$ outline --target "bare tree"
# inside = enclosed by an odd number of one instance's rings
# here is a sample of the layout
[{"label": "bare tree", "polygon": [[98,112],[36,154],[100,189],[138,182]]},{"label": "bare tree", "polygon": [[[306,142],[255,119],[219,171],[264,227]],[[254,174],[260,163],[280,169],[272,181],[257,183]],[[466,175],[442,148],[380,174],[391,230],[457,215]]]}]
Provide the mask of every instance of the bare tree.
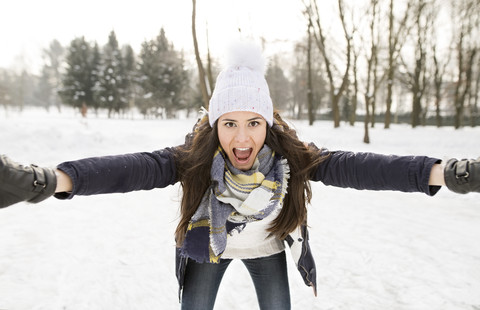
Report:
[{"label": "bare tree", "polygon": [[355,50],[355,48],[352,48],[353,60],[352,66],[353,80],[353,95],[351,99],[352,103],[350,111],[349,120],[349,124],[353,127],[356,121],[356,116],[358,101],[359,84],[358,83],[358,51]]},{"label": "bare tree", "polygon": [[7,106],[11,105],[12,103],[12,83],[11,78],[9,73],[3,69],[0,68],[0,105],[4,106],[5,112],[6,117],[7,115]]},{"label": "bare tree", "polygon": [[212,67],[212,61],[211,57],[209,40],[208,29],[208,22],[206,25],[206,29],[207,49],[207,70],[208,88],[208,92],[210,95],[213,91],[214,86],[215,84],[213,76]]},{"label": "bare tree", "polygon": [[345,69],[341,78],[340,86],[337,87],[336,77],[334,77],[332,59],[331,55],[327,49],[326,43],[326,39],[321,20],[320,13],[316,0],[311,0],[308,4],[304,2],[306,9],[306,13],[309,23],[313,30],[313,34],[316,44],[320,51],[324,61],[329,83],[329,93],[334,121],[334,127],[336,128],[340,126],[340,111],[339,102],[349,82],[349,73],[351,61],[351,56],[352,36],[353,30],[348,30],[347,28],[345,14],[345,6],[343,0],[338,0],[339,17],[340,19],[346,42],[346,49],[344,53],[346,58]]},{"label": "bare tree", "polygon": [[479,116],[480,116],[479,111],[478,105],[480,88],[480,57],[477,57],[476,70],[477,70],[475,80],[475,86],[472,90],[470,100],[471,98],[470,111],[470,123],[471,127],[475,127],[477,124]]},{"label": "bare tree", "polygon": [[433,69],[434,69],[433,78],[434,97],[435,109],[436,126],[440,128],[443,124],[441,113],[441,109],[440,105],[442,100],[444,91],[443,92],[444,77],[446,70],[450,60],[450,52],[445,61],[442,63],[437,54],[437,49],[435,43],[432,47]]},{"label": "bare tree", "polygon": [[59,112],[61,109],[61,101],[57,93],[61,86],[61,66],[64,59],[64,54],[65,50],[59,42],[58,40],[53,40],[50,44],[48,49],[43,49],[43,55],[45,63],[46,69],[48,71],[50,79],[48,81],[51,87],[53,87],[53,91],[51,95],[52,105],[56,106]]},{"label": "bare tree", "polygon": [[430,5],[433,3],[423,0],[418,0],[413,7],[413,27],[416,33],[412,35],[414,50],[413,65],[407,63],[404,57],[400,56],[402,64],[406,70],[406,74],[404,75],[405,81],[412,94],[411,124],[413,128],[421,124],[425,124],[425,120],[427,109],[427,105],[422,103],[427,92],[429,83],[427,81],[427,45],[432,44],[429,35],[433,26],[433,19],[434,15]]},{"label": "bare tree", "polygon": [[464,111],[466,98],[470,91],[472,83],[473,68],[478,49],[478,41],[475,40],[478,36],[479,16],[480,12],[478,1],[474,0],[452,0],[453,13],[453,21],[455,36],[459,40],[456,42],[457,64],[457,74],[454,98],[455,112],[454,125],[457,129],[463,126]]},{"label": "bare tree", "polygon": [[[444,85],[445,76],[451,57],[451,50],[449,47],[446,53],[441,54],[438,49],[439,42],[438,39],[439,35],[437,32],[437,27],[432,27],[431,47],[432,71],[431,69],[432,81],[432,92],[435,109],[435,122],[437,127],[441,127],[443,125],[443,121],[441,113],[441,103],[445,93],[446,93]],[[438,16],[440,8],[436,0],[433,0],[431,8],[433,22],[438,22]]]},{"label": "bare tree", "polygon": [[372,116],[370,109],[374,105],[374,101],[377,85],[376,86],[377,80],[377,67],[376,69],[377,63],[378,45],[377,41],[378,37],[376,34],[376,28],[378,12],[378,0],[370,0],[371,18],[369,27],[370,35],[370,51],[366,53],[367,69],[367,76],[365,84],[365,89],[364,96],[366,113],[364,123],[364,136],[363,143],[370,143],[369,130],[369,123],[374,116],[374,113]]},{"label": "bare tree", "polygon": [[304,100],[305,95],[304,88],[308,92],[308,87],[303,74],[305,70],[303,68],[305,64],[305,59],[304,52],[305,48],[302,43],[296,43],[294,51],[294,59],[295,63],[292,67],[292,73],[293,77],[292,86],[292,99],[291,112],[292,116],[295,115],[297,119],[300,119],[303,112]]},{"label": "bare tree", "polygon": [[312,54],[311,56],[312,47],[311,40],[312,42],[311,34],[311,30],[312,26],[309,22],[308,27],[307,36],[308,40],[307,49],[307,102],[308,111],[309,125],[312,126],[314,121],[313,100],[313,93],[312,70]]},{"label": "bare tree", "polygon": [[[307,23],[306,36],[295,44],[293,62],[290,67],[291,79],[290,85],[291,87],[291,98],[289,106],[292,116],[301,119],[304,114],[305,109],[307,109],[306,113],[309,114],[308,108],[310,104],[312,123],[315,118],[316,112],[322,105],[323,99],[326,95],[326,82],[323,76],[324,72],[322,58],[318,49],[316,49],[313,41],[313,37],[310,36],[310,44],[308,37],[308,25]],[[311,103],[307,102],[311,99]]]},{"label": "bare tree", "polygon": [[388,21],[389,21],[388,31],[389,35],[388,42],[388,53],[387,76],[387,89],[386,108],[384,124],[384,128],[390,128],[391,118],[391,111],[393,92],[393,83],[396,67],[397,69],[397,59],[405,42],[405,38],[409,32],[407,25],[408,18],[412,8],[412,0],[408,0],[407,6],[400,21],[397,26],[395,21],[394,6],[394,0],[390,0],[389,13]]},{"label": "bare tree", "polygon": [[198,71],[199,79],[199,83],[200,87],[204,106],[208,109],[209,104],[210,94],[207,89],[207,85],[206,81],[207,77],[205,70],[203,66],[199,51],[197,38],[196,31],[196,0],[192,0],[192,32],[194,48]]}]

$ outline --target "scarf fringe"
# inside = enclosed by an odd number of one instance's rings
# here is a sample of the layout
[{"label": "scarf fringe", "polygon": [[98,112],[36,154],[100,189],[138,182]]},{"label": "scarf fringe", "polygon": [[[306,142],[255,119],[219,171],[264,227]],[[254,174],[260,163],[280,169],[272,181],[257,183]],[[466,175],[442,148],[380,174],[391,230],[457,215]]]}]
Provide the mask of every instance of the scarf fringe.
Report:
[{"label": "scarf fringe", "polygon": [[[288,191],[288,181],[290,178],[290,167],[288,164],[288,163],[287,159],[283,158],[280,161],[284,170],[282,184],[284,188],[282,188],[282,197],[285,197],[285,195]],[[282,206],[283,204],[283,198],[282,200]]]}]

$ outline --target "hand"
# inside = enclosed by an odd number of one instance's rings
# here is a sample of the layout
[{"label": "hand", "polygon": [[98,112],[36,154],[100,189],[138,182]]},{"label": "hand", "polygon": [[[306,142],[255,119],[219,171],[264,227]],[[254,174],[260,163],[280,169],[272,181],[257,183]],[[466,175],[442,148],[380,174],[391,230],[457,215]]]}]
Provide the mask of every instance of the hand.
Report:
[{"label": "hand", "polygon": [[470,192],[480,192],[480,157],[475,160],[471,159],[472,160],[462,159],[463,160],[452,159],[448,160],[444,169],[445,182],[448,188],[452,191],[458,193],[464,194]]},{"label": "hand", "polygon": [[55,192],[57,181],[54,170],[49,168],[42,168],[35,165],[24,166],[11,160],[11,159],[4,155],[0,155],[0,208],[6,207],[19,202],[24,201],[35,203],[39,202],[53,195]]}]

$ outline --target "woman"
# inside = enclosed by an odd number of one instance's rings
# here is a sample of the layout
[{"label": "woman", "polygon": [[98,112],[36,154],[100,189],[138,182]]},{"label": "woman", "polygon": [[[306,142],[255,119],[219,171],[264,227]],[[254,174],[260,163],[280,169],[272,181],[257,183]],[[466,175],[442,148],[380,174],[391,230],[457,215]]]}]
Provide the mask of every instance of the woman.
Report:
[{"label": "woman", "polygon": [[306,206],[312,196],[309,181],[320,181],[328,185],[361,189],[413,191],[434,195],[443,184],[455,192],[464,193],[473,191],[480,192],[480,160],[451,160],[443,167],[439,159],[415,156],[388,156],[370,153],[330,152],[299,140],[294,130],[274,111],[263,69],[263,59],[257,46],[244,45],[237,47],[228,64],[218,77],[208,112],[195,126],[183,145],[154,152],[90,158],[62,163],[55,169],[19,165],[4,156],[0,157],[0,208],[22,201],[39,202],[53,195],[61,199],[69,199],[77,195],[88,195],[160,188],[179,182],[182,186],[181,217],[176,231],[177,253],[176,273],[179,281],[182,309],[212,309],[222,277],[232,259],[241,259],[252,277],[261,309],[291,309],[285,254],[285,240],[306,284],[315,288],[316,284],[315,266],[308,243],[307,218]]}]

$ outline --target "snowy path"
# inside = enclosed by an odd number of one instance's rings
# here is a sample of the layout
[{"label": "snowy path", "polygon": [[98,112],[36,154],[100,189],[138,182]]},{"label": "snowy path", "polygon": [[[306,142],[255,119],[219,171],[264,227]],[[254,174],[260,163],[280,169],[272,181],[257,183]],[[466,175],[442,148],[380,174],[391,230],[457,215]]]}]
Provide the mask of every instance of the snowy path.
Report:
[{"label": "snowy path", "polygon": [[[480,309],[480,194],[456,195],[443,189],[434,198],[419,194],[358,191],[313,184],[314,198],[309,213],[312,249],[316,259],[319,285],[317,298],[304,284],[290,259],[289,270],[293,309],[448,309]],[[178,215],[178,186],[165,189],[119,195],[106,195],[94,197],[79,197],[67,202],[50,199],[38,205],[20,204],[0,211],[0,309],[20,310],[173,309],[179,309],[174,271],[174,248],[173,235]],[[61,119],[56,113],[26,111],[21,118],[12,111],[7,119],[1,111],[0,116],[0,153],[6,153],[18,161],[52,166],[62,161],[90,156],[153,150],[180,143],[192,124],[192,120],[172,121],[107,120],[102,118],[81,120],[67,111]],[[312,128],[299,121],[296,125],[301,138],[330,148],[401,154],[423,154],[446,158],[453,156],[479,156],[480,129],[424,128],[411,129],[400,124],[387,131],[377,128],[371,131],[372,145],[362,145],[362,125],[333,130],[331,124],[319,122]],[[218,295],[216,309],[258,309],[253,286],[241,262],[234,262],[226,273]]]}]

